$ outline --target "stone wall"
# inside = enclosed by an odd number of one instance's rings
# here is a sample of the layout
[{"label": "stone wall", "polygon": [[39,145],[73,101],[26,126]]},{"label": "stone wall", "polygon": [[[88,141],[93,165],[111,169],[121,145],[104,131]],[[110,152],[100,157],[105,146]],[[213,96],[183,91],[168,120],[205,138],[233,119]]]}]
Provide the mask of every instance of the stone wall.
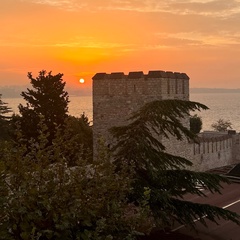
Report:
[{"label": "stone wall", "polygon": [[[147,75],[140,71],[141,72],[131,72],[126,75],[122,72],[109,74],[105,73],[97,73],[93,78],[93,128],[94,146],[96,147],[99,137],[103,136],[107,142],[107,144],[111,144],[112,140],[108,132],[110,127],[123,125],[127,123],[127,120],[131,114],[146,103],[154,100],[171,99],[178,99],[189,100],[189,77],[184,73],[178,73],[159,71],[149,71]],[[171,141],[167,141],[169,151],[180,143],[176,142],[173,148],[172,142],[174,139]]]},{"label": "stone wall", "polygon": [[[109,74],[105,73],[97,73],[93,78],[93,128],[94,150],[96,154],[97,140],[102,137],[105,139],[107,145],[111,145],[113,140],[109,134],[108,129],[114,126],[119,126],[127,124],[129,116],[146,103],[154,100],[175,99],[189,100],[189,77],[184,73],[157,71],[149,71],[147,75],[141,72],[131,72],[126,75],[122,72]],[[200,144],[190,143],[186,140],[178,141],[173,137],[167,138],[159,138],[166,147],[167,152],[176,155],[184,157],[192,161],[194,170],[203,171],[218,167],[240,162],[240,134],[234,134],[211,132],[204,132],[199,135]],[[188,116],[182,123],[189,128],[189,119]]]},{"label": "stone wall", "polygon": [[192,161],[194,164],[194,169],[200,171],[206,170],[230,164],[230,160],[232,159],[232,137],[228,135],[225,135],[221,136],[210,136],[206,137],[202,136],[199,137],[200,143],[198,144],[194,143],[190,144],[191,151]]},{"label": "stone wall", "polygon": [[235,163],[239,163],[240,161],[240,135],[239,133],[237,134],[232,135],[233,140],[232,143],[232,147],[233,151],[232,154],[232,158],[234,162]]}]

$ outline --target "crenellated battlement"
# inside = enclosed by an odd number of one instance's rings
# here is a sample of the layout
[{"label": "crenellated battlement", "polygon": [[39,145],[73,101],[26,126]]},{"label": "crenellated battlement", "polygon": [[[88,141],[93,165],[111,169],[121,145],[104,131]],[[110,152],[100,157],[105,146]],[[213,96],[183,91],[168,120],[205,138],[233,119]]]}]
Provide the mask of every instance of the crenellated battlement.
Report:
[{"label": "crenellated battlement", "polygon": [[105,73],[96,73],[94,77],[91,79],[95,80],[112,79],[120,79],[124,78],[131,79],[135,79],[146,78],[144,79],[153,78],[162,78],[181,79],[185,79],[189,80],[189,78],[186,73],[173,72],[169,71],[164,71],[159,70],[155,71],[149,71],[148,74],[145,74],[141,71],[131,72],[130,71],[128,75],[126,75],[122,72],[114,72],[109,74]]},{"label": "crenellated battlement", "polygon": [[233,139],[232,135],[221,135],[223,136],[209,137],[199,137],[198,140],[199,140],[198,143],[192,143],[193,145],[193,155],[211,153],[217,153],[220,151],[225,150],[232,147],[233,143]]},{"label": "crenellated battlement", "polygon": [[127,75],[122,72],[114,72],[109,74],[105,73],[97,73],[93,78],[93,96],[105,96],[107,95],[114,96],[140,95],[145,96],[158,96],[159,99],[160,95],[163,99],[172,98],[189,99],[189,78],[186,73],[173,72],[169,71],[162,71],[149,71],[148,74],[144,74],[143,71],[129,72]]},{"label": "crenellated battlement", "polygon": [[221,132],[207,131],[199,134],[199,143],[193,143],[193,142],[189,145],[192,150],[191,155],[193,161],[195,165],[195,170],[202,170],[202,171],[211,169],[222,166],[229,165],[234,163],[239,162],[240,158],[239,146],[240,140],[240,135],[235,133],[236,134],[230,134],[227,132]]}]

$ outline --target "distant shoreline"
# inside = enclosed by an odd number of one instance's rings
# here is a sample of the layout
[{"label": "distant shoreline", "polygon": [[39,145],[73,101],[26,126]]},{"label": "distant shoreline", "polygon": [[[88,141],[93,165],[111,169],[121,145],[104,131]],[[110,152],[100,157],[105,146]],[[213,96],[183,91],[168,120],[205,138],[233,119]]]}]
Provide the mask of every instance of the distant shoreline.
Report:
[{"label": "distant shoreline", "polygon": [[[28,88],[10,87],[0,87],[0,94],[2,94],[2,99],[7,98],[21,98],[21,92],[26,90]],[[240,93],[240,88],[236,89],[215,88],[214,88],[190,88],[190,94],[195,93]],[[87,90],[80,89],[82,90],[75,90],[69,89],[67,90],[70,96],[90,96],[92,95],[91,90],[87,89]]]},{"label": "distant shoreline", "polygon": [[190,93],[240,93],[240,89],[233,89],[217,88],[190,88]]},{"label": "distant shoreline", "polygon": [[[21,94],[23,91],[27,91],[28,88],[32,88],[28,86],[13,86],[11,87],[0,87],[0,94],[2,94],[2,99],[9,98],[22,98]],[[68,92],[69,96],[91,96],[92,94],[91,89],[87,88],[83,89],[66,89],[68,88],[64,89]]]}]

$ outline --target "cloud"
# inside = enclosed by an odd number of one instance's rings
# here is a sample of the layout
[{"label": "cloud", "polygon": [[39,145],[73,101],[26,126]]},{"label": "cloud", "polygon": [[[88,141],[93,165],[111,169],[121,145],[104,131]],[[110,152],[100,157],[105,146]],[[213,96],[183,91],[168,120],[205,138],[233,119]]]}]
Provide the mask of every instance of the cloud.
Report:
[{"label": "cloud", "polygon": [[148,13],[153,12],[165,13],[183,15],[198,15],[216,17],[221,18],[225,18],[230,17],[236,14],[240,14],[240,0],[175,0],[113,0],[72,0],[21,0],[23,1],[32,2],[32,3],[48,5],[61,8],[69,11],[78,11],[82,9],[86,11],[94,11],[107,10],[111,11],[116,10],[125,11],[148,12]]},{"label": "cloud", "polygon": [[225,31],[220,31],[216,33],[212,34],[206,34],[195,31],[191,32],[187,32],[169,33],[159,33],[155,34],[159,37],[159,39],[165,40],[167,41],[169,45],[184,46],[188,45],[189,46],[198,46],[217,47],[222,46],[239,45],[240,47],[240,32],[236,33],[233,33]]},{"label": "cloud", "polygon": [[[76,37],[75,39],[64,41],[53,41],[49,42],[45,41],[40,41],[42,40],[32,38],[32,39],[22,37],[20,38],[16,38],[16,40],[14,41],[8,42],[1,39],[0,40],[0,47],[25,47],[30,48],[34,47],[53,48],[78,48],[99,49],[103,49],[124,48],[128,48],[132,46],[131,44],[124,44],[116,42],[109,42],[103,41],[105,42],[99,41],[95,41],[94,38],[89,37],[83,38],[85,37]],[[21,39],[20,41],[18,40]]]},{"label": "cloud", "polygon": [[208,16],[222,18],[230,17],[236,14],[240,13],[240,4],[238,1],[232,0],[224,1],[226,0],[205,1],[198,1],[194,0],[196,1],[183,1],[178,2],[176,1],[171,3],[169,6],[177,13],[187,15],[185,14],[190,14]]},{"label": "cloud", "polygon": [[[44,24],[44,31],[48,33],[43,36],[37,31],[36,32],[30,29],[19,33],[15,36],[15,32],[12,32],[13,36],[10,36],[10,31],[6,29],[7,37],[0,39],[0,46],[35,47],[74,48],[118,49],[122,48],[124,52],[136,51],[140,49],[150,49],[154,47],[164,49],[171,47],[198,46],[222,46],[239,45],[240,34],[239,27],[236,23],[240,21],[240,0],[144,0],[48,0],[18,0],[18,1],[31,3],[51,6],[54,10],[59,8],[76,12],[68,12],[65,16],[62,11],[57,12],[57,19],[66,18],[65,23],[57,24],[52,23],[51,15],[51,9],[47,13],[44,19],[36,23],[38,27]],[[83,15],[81,11],[84,11],[84,21],[77,22],[79,17]],[[102,13],[88,15],[88,11],[99,11]],[[28,26],[29,21],[25,20],[23,30]],[[33,21],[37,20],[36,13],[33,11],[32,16],[36,17]],[[39,11],[38,20],[43,12]],[[28,32],[31,30],[31,38],[29,38]],[[125,15],[120,11],[128,11]],[[105,31],[112,33],[105,35]],[[139,39],[144,35],[144,40]],[[154,35],[160,29],[161,32]],[[116,13],[112,12],[115,10],[119,11]],[[136,11],[133,15],[131,11]],[[138,24],[142,24],[142,29]],[[21,22],[22,16],[18,22]],[[109,20],[111,17],[111,25]],[[62,30],[64,34],[60,34]],[[55,29],[54,34],[52,29]]]},{"label": "cloud", "polygon": [[54,7],[56,7],[64,9],[69,11],[75,11],[85,7],[86,6],[86,2],[85,4],[83,0],[81,4],[80,1],[70,0],[21,0],[24,2],[31,2],[36,4],[47,5]]},{"label": "cloud", "polygon": [[92,41],[83,43],[76,41],[78,42],[74,42],[56,43],[49,46],[54,47],[58,47],[81,48],[90,48],[103,49],[118,48],[122,48],[129,47],[129,45],[118,43],[104,42],[100,42]]}]

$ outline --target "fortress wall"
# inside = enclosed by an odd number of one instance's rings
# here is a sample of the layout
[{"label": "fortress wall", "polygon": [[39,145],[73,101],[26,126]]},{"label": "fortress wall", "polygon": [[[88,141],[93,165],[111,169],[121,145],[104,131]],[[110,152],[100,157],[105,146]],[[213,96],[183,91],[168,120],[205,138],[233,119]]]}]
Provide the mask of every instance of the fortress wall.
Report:
[{"label": "fortress wall", "polygon": [[127,95],[129,96],[133,95],[136,96],[140,96],[146,94],[147,94],[148,90],[146,87],[145,79],[142,77],[138,79],[133,79],[127,78],[125,81],[126,86],[127,90]]},{"label": "fortress wall", "polygon": [[[191,148],[189,147],[189,143],[187,139],[185,138],[180,141],[176,139],[177,138],[172,136],[168,139],[164,138],[161,140],[165,146],[166,148],[166,152],[170,153],[170,154],[183,157],[191,161],[192,151],[191,153]],[[189,122],[185,121],[182,123],[186,126],[188,123]]]},{"label": "fortress wall", "polygon": [[109,95],[109,83],[107,79],[102,79],[98,81],[98,84],[97,89],[93,89],[93,94],[95,97],[98,96],[104,96]]},{"label": "fortress wall", "polygon": [[[111,145],[113,140],[107,129],[115,126],[127,125],[130,115],[146,103],[156,100],[169,99],[176,99],[189,100],[189,77],[184,73],[179,73],[159,71],[149,71],[147,75],[141,72],[131,72],[126,75],[121,72],[108,74],[106,73],[97,73],[93,78],[93,128],[94,150],[96,154],[98,138],[103,137],[106,141],[106,145]],[[205,171],[210,169],[235,163],[240,161],[240,135],[214,132],[204,132],[199,135],[200,144],[190,143],[185,139],[181,141],[176,140],[176,138],[172,136],[168,139],[158,136],[159,140],[166,146],[166,151],[174,155],[185,157],[193,162],[193,169],[199,171]],[[187,115],[183,122],[184,126],[189,127],[189,119]]]},{"label": "fortress wall", "polygon": [[232,135],[233,139],[233,158],[232,156],[234,163],[239,163],[240,161],[240,134],[238,133],[239,134]]},{"label": "fortress wall", "polygon": [[162,84],[164,83],[162,78],[148,78],[148,79],[144,81],[147,81],[146,85],[145,83],[146,90],[144,96],[145,97],[150,96],[154,97],[155,96],[156,98],[160,98],[162,97],[162,93],[166,91],[166,87]]},{"label": "fortress wall", "polygon": [[199,144],[195,143],[190,143],[189,145],[191,149],[191,153],[190,153],[192,157],[192,161],[194,164],[193,169],[196,170],[201,171],[205,171],[210,169],[219,167],[227,165],[234,163],[233,158],[233,139],[231,135],[225,135],[225,136],[206,138],[202,137]]},{"label": "fortress wall", "polygon": [[[96,141],[99,137],[103,136],[107,142],[107,144],[111,144],[112,140],[110,134],[108,133],[108,129],[114,126],[126,125],[128,117],[134,112],[146,103],[154,100],[171,99],[182,99],[189,100],[189,77],[184,73],[178,73],[159,71],[149,71],[148,75],[141,72],[131,72],[127,75],[121,72],[108,74],[106,73],[97,73],[93,78],[93,131],[94,145],[96,149]],[[171,137],[169,140],[165,139],[164,142],[169,151],[174,151],[179,146],[177,151],[184,149],[182,146],[183,142],[180,142]],[[186,118],[186,124],[189,125],[189,120]]]}]

